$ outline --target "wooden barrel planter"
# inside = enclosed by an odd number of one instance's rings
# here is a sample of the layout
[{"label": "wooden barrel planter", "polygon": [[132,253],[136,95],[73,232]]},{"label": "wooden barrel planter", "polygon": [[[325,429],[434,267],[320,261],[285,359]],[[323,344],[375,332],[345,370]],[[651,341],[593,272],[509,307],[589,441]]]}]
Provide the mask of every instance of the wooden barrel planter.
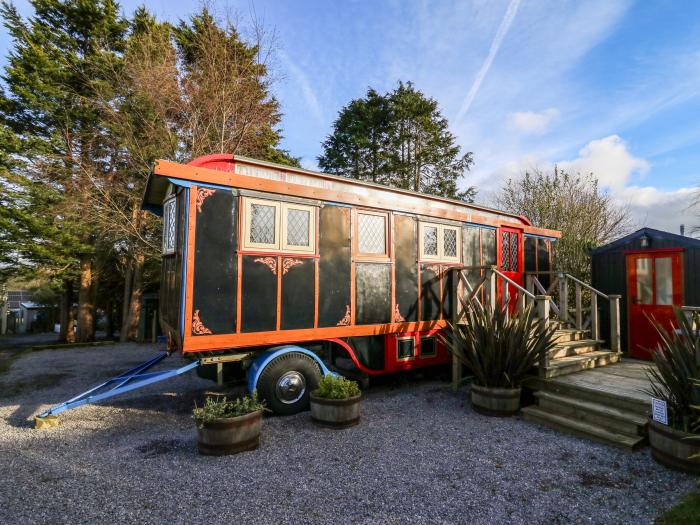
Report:
[{"label": "wooden barrel planter", "polygon": [[360,418],[360,408],[361,394],[353,397],[342,399],[330,399],[317,397],[312,393],[310,396],[310,401],[311,419],[316,423],[323,426],[334,428],[347,428],[359,424]]},{"label": "wooden barrel planter", "polygon": [[471,400],[474,410],[480,414],[492,416],[511,416],[517,413],[520,408],[521,387],[511,389],[507,388],[498,388],[484,387],[472,384],[471,387]]},{"label": "wooden barrel planter", "polygon": [[700,438],[700,435],[687,433],[676,430],[666,425],[650,420],[648,432],[652,456],[655,460],[664,465],[674,469],[697,474],[700,474],[700,458],[689,459],[690,455],[700,454],[700,439],[690,440],[686,438],[693,437]]},{"label": "wooden barrel planter", "polygon": [[262,424],[262,411],[257,411],[238,417],[217,419],[212,421],[202,423],[197,425],[198,439],[198,449],[201,454],[208,455],[227,455],[257,449],[259,445],[260,435]]}]

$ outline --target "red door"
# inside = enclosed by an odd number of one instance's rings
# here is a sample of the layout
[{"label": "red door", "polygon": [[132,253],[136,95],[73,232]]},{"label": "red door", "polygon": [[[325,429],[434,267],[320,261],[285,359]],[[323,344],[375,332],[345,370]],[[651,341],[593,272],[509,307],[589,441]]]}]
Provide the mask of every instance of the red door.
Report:
[{"label": "red door", "polygon": [[[522,231],[517,229],[502,227],[500,230],[498,255],[499,261],[498,266],[500,271],[509,278],[523,287],[523,266]],[[510,298],[510,307],[513,312],[517,307],[517,298],[518,290],[512,285],[508,283],[508,295]],[[505,295],[501,288],[501,299],[505,302]]]},{"label": "red door", "polygon": [[682,305],[682,251],[654,251],[627,254],[627,274],[629,352],[631,357],[643,359],[651,359],[651,349],[655,348],[659,342],[659,337],[650,319],[650,316],[667,328],[671,328],[675,323],[673,305]]}]

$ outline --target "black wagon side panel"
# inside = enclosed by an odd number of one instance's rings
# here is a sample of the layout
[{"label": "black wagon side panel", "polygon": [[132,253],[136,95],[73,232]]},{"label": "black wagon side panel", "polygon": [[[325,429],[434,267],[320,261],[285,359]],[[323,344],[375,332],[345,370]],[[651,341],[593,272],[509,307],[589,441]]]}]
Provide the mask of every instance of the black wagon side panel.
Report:
[{"label": "black wagon side panel", "polygon": [[439,265],[435,264],[423,264],[421,270],[421,316],[423,321],[438,320],[440,316],[441,302],[440,269]]},{"label": "black wagon side panel", "polygon": [[315,270],[315,260],[311,258],[304,258],[282,257],[281,320],[280,329],[295,329],[314,328],[314,292]]},{"label": "black wagon side panel", "polygon": [[357,263],[355,268],[356,280],[356,324],[383,324],[391,322],[391,265],[382,263]]},{"label": "black wagon side panel", "polygon": [[241,332],[271,331],[276,329],[277,315],[277,257],[251,256],[242,256],[241,322]]},{"label": "black wagon side panel", "polygon": [[221,334],[234,333],[236,329],[236,292],[237,270],[236,245],[237,239],[237,196],[231,191],[200,188],[197,200],[193,292],[193,312],[205,328],[213,334]]},{"label": "black wagon side panel", "polygon": [[350,225],[350,208],[342,206],[326,205],[320,209],[319,228],[319,273],[318,310],[319,314],[318,327],[331,327],[350,323],[351,284],[351,248]]},{"label": "black wagon side panel", "polygon": [[417,261],[418,245],[416,229],[417,229],[417,222],[415,218],[396,214],[395,219],[395,287],[395,300],[400,316],[406,321],[412,322],[417,321],[418,291],[418,265]]}]

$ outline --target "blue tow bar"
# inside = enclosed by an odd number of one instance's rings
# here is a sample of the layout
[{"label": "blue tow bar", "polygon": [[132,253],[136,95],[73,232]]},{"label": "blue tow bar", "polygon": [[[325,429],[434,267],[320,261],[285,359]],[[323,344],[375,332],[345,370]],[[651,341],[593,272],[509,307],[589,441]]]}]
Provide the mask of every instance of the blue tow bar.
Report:
[{"label": "blue tow bar", "polygon": [[[55,417],[62,412],[87,404],[92,403],[131,391],[187,372],[199,366],[198,360],[176,369],[146,373],[146,371],[163,360],[169,355],[166,351],[137,366],[126,372],[88,390],[60,404],[53,407],[36,417],[36,429],[45,426],[54,426],[55,423],[49,423],[49,421],[58,421]],[[46,420],[46,424],[41,423]]]}]

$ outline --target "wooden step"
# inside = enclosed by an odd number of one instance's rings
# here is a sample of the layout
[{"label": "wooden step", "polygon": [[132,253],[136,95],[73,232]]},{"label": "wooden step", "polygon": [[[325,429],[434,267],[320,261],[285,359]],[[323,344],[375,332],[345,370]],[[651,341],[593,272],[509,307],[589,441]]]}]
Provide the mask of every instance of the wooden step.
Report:
[{"label": "wooden step", "polygon": [[549,362],[547,367],[544,371],[544,378],[551,378],[573,373],[618,362],[621,356],[618,353],[607,350],[598,350],[578,355],[563,357],[558,358]]},{"label": "wooden step", "polygon": [[610,431],[598,425],[561,415],[550,413],[537,406],[525,407],[521,410],[525,419],[526,420],[544,425],[557,430],[588,438],[600,442],[626,448],[630,450],[634,450],[645,444],[645,438],[640,436],[630,436]]},{"label": "wooden step", "polygon": [[554,348],[549,351],[550,359],[557,359],[563,357],[575,356],[592,352],[599,350],[603,341],[588,339],[582,339],[568,342],[559,342]]},{"label": "wooden step", "polygon": [[537,399],[538,407],[545,411],[591,423],[602,427],[609,431],[626,435],[643,437],[647,435],[648,418],[633,412],[623,410],[596,402],[584,400],[569,396],[551,393],[544,391],[534,393]]},{"label": "wooden step", "polygon": [[568,380],[577,376],[567,376],[562,378],[546,379],[535,377],[528,378],[523,384],[526,388],[536,391],[543,391],[592,402],[615,408],[645,418],[649,418],[650,406],[649,401],[632,397],[616,391],[613,384],[605,390],[572,383]]},{"label": "wooden step", "polygon": [[590,335],[590,331],[583,330],[579,330],[574,328],[559,328],[554,334],[554,339],[558,342],[563,343],[573,341],[578,341],[586,338]]}]

